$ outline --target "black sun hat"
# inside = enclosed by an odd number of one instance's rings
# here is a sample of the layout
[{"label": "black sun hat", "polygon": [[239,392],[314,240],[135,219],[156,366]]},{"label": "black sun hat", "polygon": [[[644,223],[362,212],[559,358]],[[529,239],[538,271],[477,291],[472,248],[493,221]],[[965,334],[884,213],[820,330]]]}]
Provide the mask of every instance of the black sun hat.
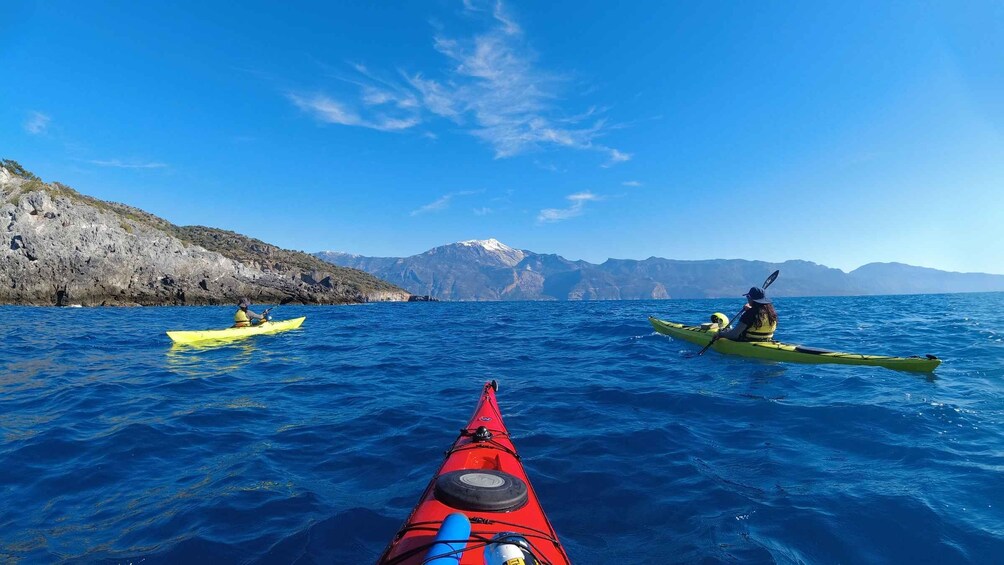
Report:
[{"label": "black sun hat", "polygon": [[749,291],[744,294],[751,302],[759,304],[771,304],[771,300],[765,296],[765,292],[761,288],[755,287],[751,287]]}]

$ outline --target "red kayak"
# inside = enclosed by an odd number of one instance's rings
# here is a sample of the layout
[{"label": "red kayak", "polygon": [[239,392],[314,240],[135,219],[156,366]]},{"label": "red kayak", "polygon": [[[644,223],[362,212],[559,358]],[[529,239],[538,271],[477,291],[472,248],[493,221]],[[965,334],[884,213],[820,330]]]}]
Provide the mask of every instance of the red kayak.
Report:
[{"label": "red kayak", "polygon": [[485,385],[478,405],[470,421],[446,455],[446,459],[425,490],[419,502],[378,561],[382,565],[412,564],[452,565],[554,565],[571,563],[532,488],[507,431],[496,402],[497,383],[492,381]]}]

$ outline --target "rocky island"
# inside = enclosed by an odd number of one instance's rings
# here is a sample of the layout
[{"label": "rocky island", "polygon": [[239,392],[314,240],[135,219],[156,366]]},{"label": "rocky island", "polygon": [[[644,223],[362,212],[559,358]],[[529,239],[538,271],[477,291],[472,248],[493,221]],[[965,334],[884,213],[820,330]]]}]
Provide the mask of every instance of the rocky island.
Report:
[{"label": "rocky island", "polygon": [[139,209],[86,196],[58,182],[46,183],[14,161],[4,160],[0,162],[0,227],[5,232],[0,250],[0,304],[49,305],[205,305],[234,303],[239,296],[248,296],[257,303],[274,302],[316,304],[333,304],[408,300],[410,293],[360,270],[336,266],[302,252],[286,250],[237,233],[201,226],[179,226]]}]

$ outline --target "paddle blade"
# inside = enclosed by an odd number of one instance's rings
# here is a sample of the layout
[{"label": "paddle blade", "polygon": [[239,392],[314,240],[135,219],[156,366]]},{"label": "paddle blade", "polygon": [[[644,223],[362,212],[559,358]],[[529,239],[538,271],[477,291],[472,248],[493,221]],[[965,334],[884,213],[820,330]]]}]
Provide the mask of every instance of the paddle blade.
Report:
[{"label": "paddle blade", "polygon": [[761,288],[764,290],[772,284],[779,275],[779,270],[775,270],[764,282],[763,286]]}]

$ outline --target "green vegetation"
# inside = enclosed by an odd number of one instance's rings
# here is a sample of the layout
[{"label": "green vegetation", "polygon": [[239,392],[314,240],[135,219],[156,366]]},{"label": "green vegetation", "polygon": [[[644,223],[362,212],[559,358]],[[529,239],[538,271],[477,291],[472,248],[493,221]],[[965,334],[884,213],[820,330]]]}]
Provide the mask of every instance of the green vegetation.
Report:
[{"label": "green vegetation", "polygon": [[336,266],[303,252],[287,250],[235,232],[202,226],[178,226],[145,211],[118,203],[103,201],[79,194],[72,190],[74,197],[102,210],[110,211],[135,222],[163,231],[189,245],[198,246],[244,264],[266,271],[303,271],[323,273],[332,276],[333,282],[356,287],[363,291],[394,291],[400,288],[360,270]]},{"label": "green vegetation", "polygon": [[40,181],[41,179],[31,172],[27,170],[16,161],[8,159],[0,159],[0,166],[7,169],[12,174],[28,180]]},{"label": "green vegetation", "polygon": [[400,290],[397,287],[362,271],[333,265],[304,252],[287,250],[234,232],[201,226],[188,226],[180,227],[171,225],[172,229],[167,231],[184,242],[199,246],[245,264],[257,266],[263,270],[288,271],[292,270],[311,271],[330,274],[339,281],[365,289],[388,291]]}]

